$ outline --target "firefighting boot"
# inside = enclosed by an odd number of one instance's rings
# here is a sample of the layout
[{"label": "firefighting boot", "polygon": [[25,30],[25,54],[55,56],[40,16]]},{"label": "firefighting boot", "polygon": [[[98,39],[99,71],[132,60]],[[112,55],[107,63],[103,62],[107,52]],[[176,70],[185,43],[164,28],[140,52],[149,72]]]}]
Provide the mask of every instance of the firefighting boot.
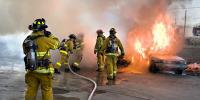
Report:
[{"label": "firefighting boot", "polygon": [[113,76],[109,76],[108,75],[107,80],[113,80]]},{"label": "firefighting boot", "polygon": [[117,74],[115,72],[113,75],[113,80],[116,80],[117,76]]},{"label": "firefighting boot", "polygon": [[72,65],[72,70],[75,72],[80,71],[80,69],[77,65],[73,64]]},{"label": "firefighting boot", "polygon": [[66,73],[70,72],[69,68],[65,68],[64,70]]},{"label": "firefighting boot", "polygon": [[105,84],[110,86],[115,84],[113,84],[113,80],[107,80],[109,81]]},{"label": "firefighting boot", "polygon": [[72,69],[75,73],[76,72],[80,71],[80,68],[79,68],[75,66],[73,66]]},{"label": "firefighting boot", "polygon": [[75,69],[78,71],[80,71],[80,68],[76,66]]},{"label": "firefighting boot", "polygon": [[116,76],[113,76],[113,80],[116,80]]},{"label": "firefighting boot", "polygon": [[54,70],[55,75],[56,74],[61,74],[61,73],[56,67]]}]

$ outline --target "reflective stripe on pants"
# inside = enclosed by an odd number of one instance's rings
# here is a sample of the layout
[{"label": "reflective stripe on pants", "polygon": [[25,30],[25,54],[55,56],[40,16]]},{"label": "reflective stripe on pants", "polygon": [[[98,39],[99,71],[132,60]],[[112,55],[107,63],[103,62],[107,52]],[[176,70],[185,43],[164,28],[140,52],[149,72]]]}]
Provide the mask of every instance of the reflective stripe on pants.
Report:
[{"label": "reflective stripe on pants", "polygon": [[79,65],[79,63],[75,62],[73,63],[77,68]]},{"label": "reflective stripe on pants", "polygon": [[61,67],[61,63],[59,62],[57,62],[56,65],[57,67],[55,68],[57,68]]},{"label": "reflective stripe on pants", "polygon": [[104,55],[109,56],[119,56],[119,54],[117,53],[107,53]]},{"label": "reflective stripe on pants", "polygon": [[60,54],[68,55],[68,52],[64,50],[60,50]]}]

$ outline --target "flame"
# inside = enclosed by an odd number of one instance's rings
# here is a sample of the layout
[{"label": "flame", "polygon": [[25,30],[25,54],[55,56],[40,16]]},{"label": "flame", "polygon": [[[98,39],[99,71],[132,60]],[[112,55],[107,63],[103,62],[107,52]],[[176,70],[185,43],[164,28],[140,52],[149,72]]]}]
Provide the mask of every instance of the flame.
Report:
[{"label": "flame", "polygon": [[178,48],[180,48],[181,42],[176,41],[179,40],[180,40],[177,35],[178,34],[175,34],[176,29],[172,23],[172,21],[170,17],[167,15],[165,14],[163,15],[164,14],[157,16],[153,22],[154,23],[149,24],[145,26],[141,26],[137,27],[130,32],[128,33],[128,37],[127,41],[129,46],[128,51],[128,55],[131,55],[130,58],[132,62],[131,68],[124,69],[124,71],[129,72],[139,72],[134,69],[144,70],[147,70],[150,63],[150,56],[157,55],[173,55],[177,53],[178,52]]},{"label": "flame", "polygon": [[167,33],[166,25],[162,22],[157,22],[159,23],[155,23],[155,25],[153,27],[153,31],[152,32],[153,36],[153,40],[154,44],[152,48],[156,50],[155,51],[164,49],[168,46],[170,41],[169,38],[168,34]]},{"label": "flame", "polygon": [[[142,41],[139,41],[137,38],[136,40],[134,44],[135,44],[135,49],[138,54],[143,58],[145,58],[150,55],[159,54],[171,54],[174,52],[170,49],[174,49],[171,47],[175,47],[173,45],[173,40],[176,40],[174,35],[175,31],[175,28],[172,27],[171,19],[167,16],[160,16],[162,17],[158,17],[158,18],[152,26],[151,30],[152,29],[149,33],[151,37],[148,37],[144,35],[142,38],[140,35],[140,37]],[[148,42],[143,42],[143,40],[145,40]]]},{"label": "flame", "polygon": [[[150,43],[153,43],[151,44],[145,48],[145,44],[143,43],[142,45],[142,42],[137,39],[136,40],[134,44],[134,47],[136,51],[141,57],[145,59],[148,56],[154,54],[159,54],[157,53],[163,54],[167,53],[167,50],[170,45],[171,39],[169,38],[173,38],[173,34],[172,33],[175,30],[168,26],[171,26],[166,24],[168,23],[164,22],[166,20],[159,20],[161,21],[156,21],[153,26],[152,29],[151,33],[150,33],[152,37],[152,40],[149,40]],[[141,37],[144,39],[146,39],[146,37]],[[171,33],[169,33],[170,31]]]},{"label": "flame", "polygon": [[138,40],[136,40],[135,45],[135,50],[143,57],[141,58],[145,58],[146,57],[145,52],[145,48],[143,48],[141,42]]},{"label": "flame", "polygon": [[134,57],[132,55],[131,62],[132,64],[134,61]]}]

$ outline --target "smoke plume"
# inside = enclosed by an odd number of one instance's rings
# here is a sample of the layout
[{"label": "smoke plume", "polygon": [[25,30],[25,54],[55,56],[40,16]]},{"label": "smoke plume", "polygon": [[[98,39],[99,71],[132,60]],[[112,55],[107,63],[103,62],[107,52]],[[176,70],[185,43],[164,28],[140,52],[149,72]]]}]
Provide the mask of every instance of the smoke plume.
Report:
[{"label": "smoke plume", "polygon": [[[24,33],[28,33],[28,25],[32,23],[36,18],[45,18],[49,27],[48,30],[61,39],[67,38],[68,34],[73,33],[77,34],[82,32],[84,35],[85,46],[83,64],[86,64],[88,66],[94,66],[96,63],[95,56],[93,53],[96,37],[96,33],[95,33],[97,29],[103,29],[106,36],[108,36],[108,32],[111,27],[115,27],[117,31],[117,35],[122,41],[126,51],[128,47],[126,39],[128,33],[136,27],[141,26],[145,29],[149,29],[148,24],[152,22],[158,12],[163,11],[167,11],[169,7],[173,8],[173,7],[178,5],[183,8],[185,1],[179,0],[0,0],[0,10],[1,14],[0,19],[0,35],[7,36],[13,37],[13,39],[8,39],[4,37],[4,40],[1,40],[0,43],[8,46],[1,46],[1,49],[5,49],[4,53],[0,53],[2,57],[5,52],[8,51],[13,52],[13,57],[17,56],[22,58],[23,54],[20,49],[22,49],[20,44],[26,36]],[[17,46],[12,44],[18,42]],[[19,33],[21,35],[15,35]],[[19,39],[15,39],[16,36]]]}]

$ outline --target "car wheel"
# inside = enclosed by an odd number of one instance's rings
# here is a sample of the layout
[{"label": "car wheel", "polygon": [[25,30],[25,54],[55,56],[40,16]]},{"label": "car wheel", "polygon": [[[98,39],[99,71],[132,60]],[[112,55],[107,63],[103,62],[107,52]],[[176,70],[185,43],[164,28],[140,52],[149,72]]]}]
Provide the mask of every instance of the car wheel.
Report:
[{"label": "car wheel", "polygon": [[183,72],[184,71],[180,69],[176,69],[175,72],[175,74],[177,74],[181,75]]},{"label": "car wheel", "polygon": [[150,72],[155,73],[157,73],[159,70],[156,66],[155,62],[154,64],[153,62],[150,66],[150,70],[149,68]]}]

